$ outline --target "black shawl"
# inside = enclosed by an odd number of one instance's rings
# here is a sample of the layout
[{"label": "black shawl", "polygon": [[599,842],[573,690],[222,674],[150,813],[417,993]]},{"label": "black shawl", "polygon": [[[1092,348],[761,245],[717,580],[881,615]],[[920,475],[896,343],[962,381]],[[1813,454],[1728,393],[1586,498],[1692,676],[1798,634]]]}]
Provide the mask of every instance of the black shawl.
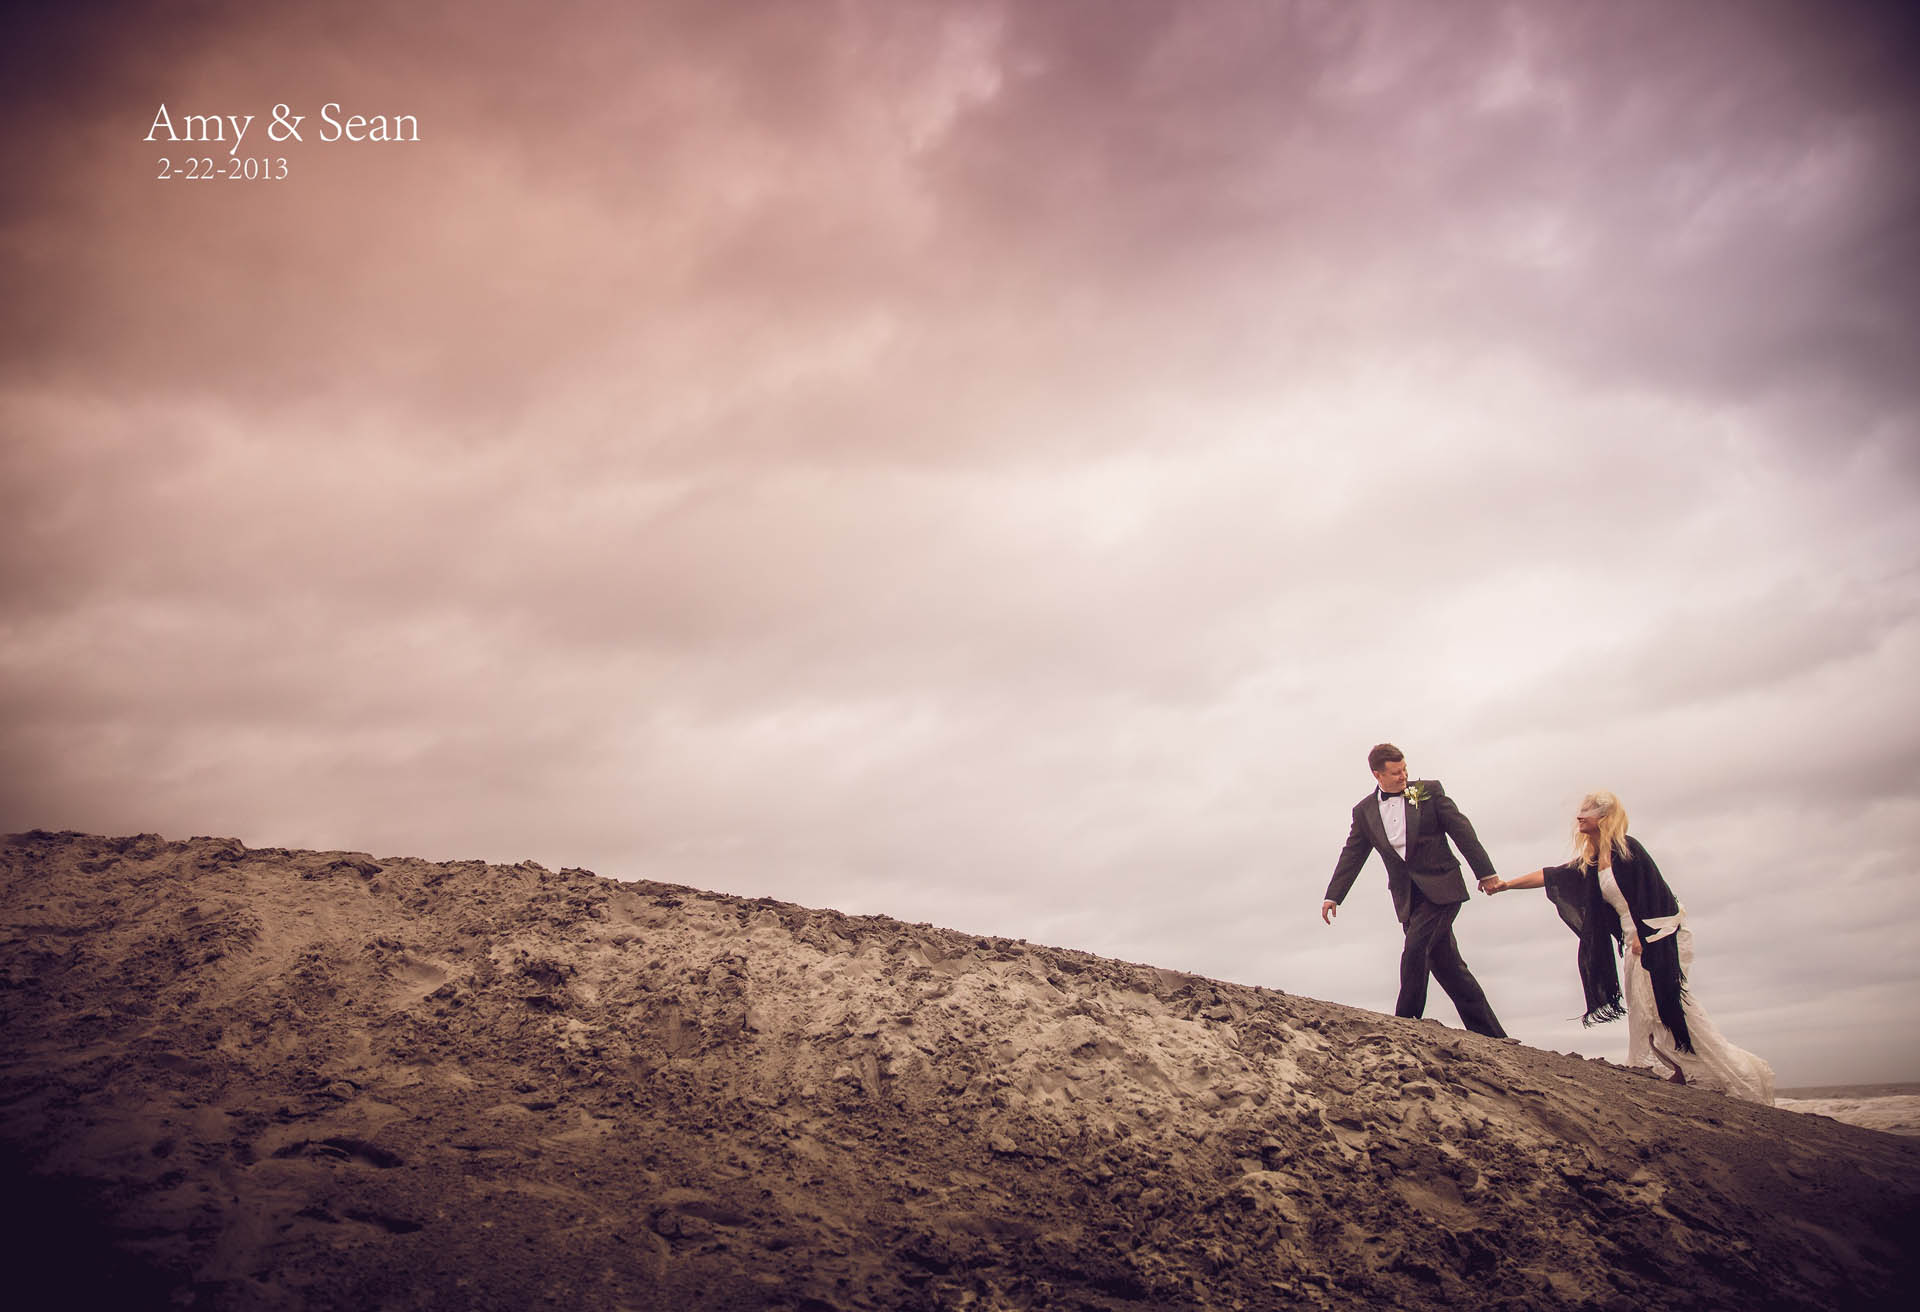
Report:
[{"label": "black shawl", "polygon": [[[1586,1025],[1615,1020],[1625,1013],[1615,956],[1625,948],[1619,917],[1601,895],[1597,873],[1577,862],[1544,869],[1545,888],[1562,918],[1579,937],[1577,961],[1587,1009],[1581,1020]],[[1648,918],[1676,915],[1680,907],[1654,860],[1637,840],[1629,835],[1613,854],[1612,871],[1629,908],[1642,944],[1641,960],[1651,975],[1658,1019],[1670,1030],[1680,1051],[1693,1052],[1684,1014],[1685,978],[1680,963],[1677,933],[1653,942]]]}]

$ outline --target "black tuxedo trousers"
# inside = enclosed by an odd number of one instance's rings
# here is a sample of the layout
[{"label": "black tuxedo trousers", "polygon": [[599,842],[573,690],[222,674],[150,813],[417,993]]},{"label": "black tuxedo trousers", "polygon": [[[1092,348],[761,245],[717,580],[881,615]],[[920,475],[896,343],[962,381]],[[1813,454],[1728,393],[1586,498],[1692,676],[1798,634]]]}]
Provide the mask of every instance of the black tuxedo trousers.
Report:
[{"label": "black tuxedo trousers", "polygon": [[1478,982],[1463,961],[1452,929],[1463,902],[1435,903],[1424,896],[1416,885],[1411,891],[1411,902],[1400,965],[1400,983],[1395,1016],[1419,1019],[1425,1012],[1429,974],[1440,983],[1469,1031],[1493,1037],[1507,1037]]}]

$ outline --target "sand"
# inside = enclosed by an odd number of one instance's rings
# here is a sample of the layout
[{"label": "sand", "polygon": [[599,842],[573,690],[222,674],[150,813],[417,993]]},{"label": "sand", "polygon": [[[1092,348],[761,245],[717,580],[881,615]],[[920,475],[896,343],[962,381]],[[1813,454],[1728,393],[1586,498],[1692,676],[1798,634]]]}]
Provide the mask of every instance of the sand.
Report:
[{"label": "sand", "polygon": [[233,840],[34,833],[0,846],[0,1137],[7,1141],[19,1289],[66,1304],[213,1308],[1064,1309],[1872,1307],[1919,1276],[1920,1141],[1663,1084],[1619,1067],[1309,999],[1041,945],[565,870],[244,847]]}]

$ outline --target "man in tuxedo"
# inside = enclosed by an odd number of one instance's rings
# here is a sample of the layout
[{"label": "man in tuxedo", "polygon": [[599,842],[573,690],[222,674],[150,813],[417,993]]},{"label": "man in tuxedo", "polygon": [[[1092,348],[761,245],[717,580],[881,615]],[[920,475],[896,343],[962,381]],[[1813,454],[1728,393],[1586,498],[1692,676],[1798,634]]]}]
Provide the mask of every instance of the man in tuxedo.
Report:
[{"label": "man in tuxedo", "polygon": [[1338,859],[1321,908],[1322,920],[1330,925],[1371,851],[1379,851],[1385,864],[1395,911],[1405,933],[1396,1016],[1418,1018],[1424,1014],[1430,972],[1449,996],[1468,1030],[1494,1037],[1506,1037],[1481,988],[1460,955],[1452,924],[1468,895],[1458,859],[1447,840],[1457,843],[1475,872],[1483,892],[1496,880],[1494,866],[1471,826],[1436,780],[1409,781],[1403,752],[1387,742],[1373,747],[1367,761],[1378,786],[1354,807],[1349,835]]}]

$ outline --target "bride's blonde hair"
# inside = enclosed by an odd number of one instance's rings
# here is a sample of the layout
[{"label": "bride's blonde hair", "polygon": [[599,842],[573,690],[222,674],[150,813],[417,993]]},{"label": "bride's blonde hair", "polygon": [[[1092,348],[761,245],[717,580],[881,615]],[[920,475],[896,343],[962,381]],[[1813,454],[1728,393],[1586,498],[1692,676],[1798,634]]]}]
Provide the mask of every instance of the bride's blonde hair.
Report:
[{"label": "bride's blonde hair", "polygon": [[[1590,868],[1596,866],[1601,852],[1625,852],[1625,838],[1628,827],[1628,814],[1618,798],[1609,791],[1599,790],[1587,794],[1581,801],[1573,828],[1574,855],[1578,864]],[[1579,817],[1590,817],[1599,820],[1598,835],[1591,836],[1581,831],[1578,824]]]}]

